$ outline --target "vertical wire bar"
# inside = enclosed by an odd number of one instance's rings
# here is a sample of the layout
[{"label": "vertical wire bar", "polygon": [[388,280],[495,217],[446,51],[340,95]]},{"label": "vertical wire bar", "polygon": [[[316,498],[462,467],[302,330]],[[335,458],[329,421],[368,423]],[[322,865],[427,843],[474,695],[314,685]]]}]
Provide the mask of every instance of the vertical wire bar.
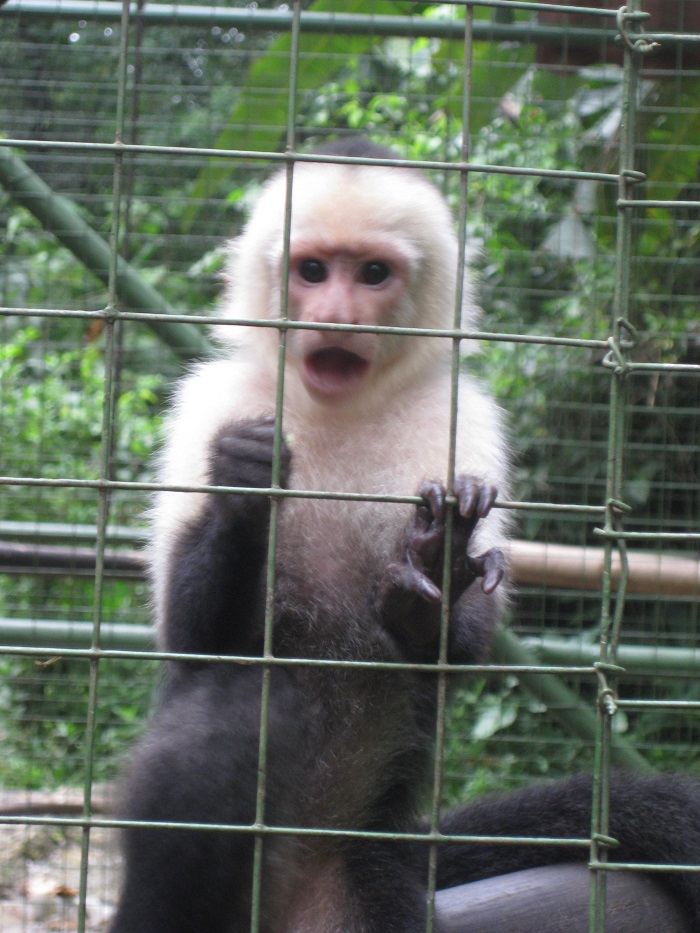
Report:
[{"label": "vertical wire bar", "polygon": [[[607,862],[608,848],[602,841],[609,836],[610,799],[611,721],[614,705],[607,666],[615,663],[625,596],[624,586],[619,585],[615,597],[615,609],[611,618],[612,594],[612,571],[614,551],[618,552],[626,581],[627,554],[619,542],[606,534],[604,550],[604,567],[602,580],[600,661],[603,677],[598,701],[593,796],[591,857],[594,862]],[[622,529],[621,503],[625,425],[625,400],[626,374],[621,366],[612,369],[609,399],[609,419],[605,525],[606,533]],[[637,59],[630,45],[625,41],[619,163],[618,196],[620,202],[631,198],[634,182],[628,173],[635,169],[635,109],[637,101]],[[615,267],[615,287],[612,312],[611,337],[621,352],[620,342],[625,321],[628,317],[630,300],[630,265],[632,238],[632,208],[618,204]],[[594,871],[591,881],[590,933],[604,933],[607,872]],[[639,10],[639,0],[630,0],[629,11],[634,14]]]},{"label": "vertical wire bar", "polygon": [[[114,375],[117,345],[115,331],[117,320],[116,297],[121,185],[123,168],[123,155],[117,151],[114,157],[112,204],[107,309],[113,314],[105,321],[105,377],[102,416],[102,437],[99,474],[101,480],[109,480],[116,403]],[[83,817],[86,821],[82,828],[77,929],[77,933],[85,932],[90,839],[91,800],[96,739],[96,711],[99,681],[99,658],[93,655],[90,659],[90,669],[85,741],[85,767],[83,791]],[[104,559],[105,543],[110,503],[110,491],[102,487],[98,493],[96,536],[95,590],[93,612],[92,649],[99,649],[103,607]],[[129,0],[123,0],[121,17],[117,99],[115,123],[115,143],[123,142],[129,19]]]},{"label": "vertical wire bar", "polygon": [[[264,829],[267,779],[268,733],[271,681],[271,666],[264,663],[262,670],[261,701],[255,823],[257,828]],[[265,620],[263,657],[268,661],[273,658],[273,638],[277,543],[281,498],[273,497],[271,501],[267,562]],[[290,52],[290,69],[286,137],[286,152],[294,151],[295,143],[296,104],[298,76],[301,0],[294,0]],[[273,454],[272,487],[280,487],[280,459],[283,435],[283,411],[287,332],[286,328],[281,328],[279,334]],[[286,180],[283,252],[280,293],[280,309],[282,321],[287,319],[288,295],[289,251],[291,225],[294,161],[288,160],[286,167]],[[256,933],[260,928],[261,911],[262,875],[264,855],[264,834],[255,835],[251,913],[251,933]]]},{"label": "vertical wire bar", "polygon": [[[430,820],[431,833],[438,834],[443,790],[443,774],[448,686],[448,674],[441,672],[437,680],[436,733]],[[455,284],[455,301],[453,313],[453,326],[456,331],[461,328],[464,293],[468,175],[467,170],[460,172],[459,183],[457,280]],[[470,3],[465,8],[463,66],[464,70],[462,106],[462,137],[461,158],[465,165],[469,161],[473,22],[473,7]],[[447,663],[450,619],[450,602],[454,510],[449,508],[446,515],[439,660],[441,664]],[[454,488],[460,365],[460,338],[452,338],[450,409],[447,474],[447,491],[451,494]],[[435,899],[438,845],[432,842],[429,855],[428,893],[426,923],[426,933],[432,933],[435,926]]]}]

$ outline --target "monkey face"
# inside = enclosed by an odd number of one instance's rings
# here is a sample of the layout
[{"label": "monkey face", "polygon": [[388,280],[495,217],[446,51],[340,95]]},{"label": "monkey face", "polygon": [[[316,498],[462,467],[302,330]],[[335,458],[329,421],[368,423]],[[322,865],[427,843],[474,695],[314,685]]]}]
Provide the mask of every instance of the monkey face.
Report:
[{"label": "monkey face", "polygon": [[[293,319],[307,324],[373,326],[389,325],[401,319],[401,311],[405,303],[410,270],[409,261],[395,246],[380,236],[357,242],[348,242],[347,235],[342,242],[334,243],[322,237],[291,244],[289,271],[289,315]],[[328,329],[318,330],[304,329],[291,332],[288,343],[290,359],[297,368],[306,389],[314,397],[329,401],[356,395],[375,366],[383,361],[383,337],[375,333]]]}]

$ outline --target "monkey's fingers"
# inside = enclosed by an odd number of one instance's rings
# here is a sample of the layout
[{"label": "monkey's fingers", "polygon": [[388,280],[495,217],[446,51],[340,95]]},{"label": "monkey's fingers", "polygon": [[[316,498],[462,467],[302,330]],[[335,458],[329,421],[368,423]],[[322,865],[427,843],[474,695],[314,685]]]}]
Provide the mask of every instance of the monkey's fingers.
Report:
[{"label": "monkey's fingers", "polygon": [[498,548],[493,548],[476,557],[467,556],[467,565],[474,575],[482,578],[481,586],[484,593],[491,594],[497,587],[505,575],[506,569],[506,561],[503,551]]},{"label": "monkey's fingers", "polygon": [[427,526],[417,515],[415,526],[411,529],[408,537],[405,555],[406,561],[411,567],[428,574],[434,569],[442,551],[444,532],[443,526],[433,523]]},{"label": "monkey's fingers", "polygon": [[427,508],[430,518],[439,523],[444,523],[446,515],[446,491],[444,485],[436,481],[424,481],[418,491],[418,495],[424,500],[425,506],[418,505],[419,515],[422,508]]},{"label": "monkey's fingers", "polygon": [[[258,434],[265,436],[269,435],[271,439],[274,439],[276,421],[276,417],[273,413],[259,417],[261,418],[242,423],[241,428],[241,436],[246,433],[250,433],[251,436]],[[284,456],[289,456],[289,446],[293,443],[294,435],[290,432],[284,431],[282,437],[282,450]]]},{"label": "monkey's fingers", "polygon": [[460,476],[455,479],[454,492],[458,502],[459,513],[464,518],[468,519],[472,518],[476,519],[486,517],[491,509],[497,495],[497,488],[491,484],[483,484],[473,477],[465,476]]},{"label": "monkey's fingers", "polygon": [[392,563],[387,567],[385,575],[385,585],[404,594],[413,594],[430,603],[439,603],[442,597],[441,590],[423,573],[408,563]]},{"label": "monkey's fingers", "polygon": [[[210,481],[215,485],[240,486],[252,488],[261,488],[271,485],[272,475],[274,440],[274,421],[269,418],[262,418],[254,421],[232,423],[223,427],[212,444]],[[291,454],[288,446],[283,439],[280,449],[280,484],[286,487],[290,469]]]}]

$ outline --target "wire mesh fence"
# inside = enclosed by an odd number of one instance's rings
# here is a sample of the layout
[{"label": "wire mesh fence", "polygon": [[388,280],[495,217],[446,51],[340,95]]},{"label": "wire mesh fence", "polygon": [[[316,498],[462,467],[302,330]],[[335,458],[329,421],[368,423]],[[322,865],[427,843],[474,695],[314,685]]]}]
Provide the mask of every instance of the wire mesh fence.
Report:
[{"label": "wire mesh fence", "polygon": [[[624,15],[612,4],[359,2],[235,6],[11,0],[1,7],[0,272],[0,605],[3,825],[7,840],[0,930],[104,929],[118,892],[113,781],[145,719],[163,655],[153,651],[142,545],[162,411],[183,364],[208,354],[227,239],[237,232],[270,168],[303,159],[319,140],[361,133],[389,143],[434,179],[455,209],[484,307],[481,353],[467,362],[508,411],[517,467],[510,508],[518,523],[511,557],[516,591],[507,631],[500,632],[491,665],[471,671],[448,709],[438,793],[449,804],[491,790],[595,766],[604,780],[610,761],[697,773],[700,418],[699,282],[700,199],[700,0],[630,5]],[[605,930],[598,889],[590,929]]]}]

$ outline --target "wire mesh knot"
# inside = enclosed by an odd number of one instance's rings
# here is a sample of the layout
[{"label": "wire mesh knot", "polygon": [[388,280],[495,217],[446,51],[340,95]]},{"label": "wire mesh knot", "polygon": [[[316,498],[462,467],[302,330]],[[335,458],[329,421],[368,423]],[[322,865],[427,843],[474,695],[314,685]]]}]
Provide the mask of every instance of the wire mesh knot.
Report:
[{"label": "wire mesh knot", "polygon": [[622,6],[617,12],[616,17],[617,25],[621,38],[628,50],[634,54],[646,54],[660,47],[660,43],[648,40],[638,34],[630,34],[627,30],[627,23],[635,24],[643,17],[639,14],[630,12],[626,6]]}]

